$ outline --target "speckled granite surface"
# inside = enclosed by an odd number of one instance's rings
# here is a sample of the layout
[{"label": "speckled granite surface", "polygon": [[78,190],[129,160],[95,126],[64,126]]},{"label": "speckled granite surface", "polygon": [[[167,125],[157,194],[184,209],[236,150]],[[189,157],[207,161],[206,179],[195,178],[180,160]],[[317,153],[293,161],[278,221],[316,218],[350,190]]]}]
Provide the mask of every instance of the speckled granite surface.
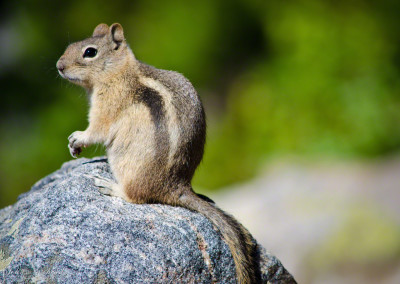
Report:
[{"label": "speckled granite surface", "polygon": [[[102,195],[94,184],[91,176],[96,175],[113,178],[106,159],[101,157],[92,159],[79,159],[64,164],[61,169],[37,182],[30,191],[20,196],[18,201],[13,205],[0,210],[0,283],[213,283],[235,283],[235,267],[228,247],[208,220],[201,215],[182,208],[156,204],[148,205],[129,204],[121,199]],[[276,258],[260,247],[260,266],[264,283],[295,283],[292,277]]]}]

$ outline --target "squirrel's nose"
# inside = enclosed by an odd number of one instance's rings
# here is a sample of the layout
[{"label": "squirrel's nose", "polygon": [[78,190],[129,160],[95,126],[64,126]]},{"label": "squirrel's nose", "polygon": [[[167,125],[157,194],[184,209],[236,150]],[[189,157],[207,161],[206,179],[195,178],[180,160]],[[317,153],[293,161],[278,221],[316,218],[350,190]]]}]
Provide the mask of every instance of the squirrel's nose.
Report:
[{"label": "squirrel's nose", "polygon": [[59,60],[58,59],[56,66],[59,71],[59,72],[63,72],[64,68],[65,70],[65,65],[63,61]]}]

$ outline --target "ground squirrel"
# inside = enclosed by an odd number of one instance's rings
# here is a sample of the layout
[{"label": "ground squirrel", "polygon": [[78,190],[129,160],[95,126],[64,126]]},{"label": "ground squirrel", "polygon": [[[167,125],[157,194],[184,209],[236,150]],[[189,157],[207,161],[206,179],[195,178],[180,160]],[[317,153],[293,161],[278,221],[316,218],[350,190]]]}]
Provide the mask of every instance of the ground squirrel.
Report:
[{"label": "ground squirrel", "polygon": [[110,26],[101,23],[95,28],[92,37],[69,45],[57,63],[57,69],[62,77],[86,89],[90,97],[89,125],[86,130],[73,132],[69,138],[69,150],[73,157],[79,155],[83,147],[96,143],[103,143],[106,147],[109,163],[117,183],[96,178],[96,182],[105,194],[121,197],[131,203],[159,203],[182,207],[202,213],[216,226],[229,246],[235,262],[238,283],[256,283],[260,281],[255,263],[256,245],[249,232],[232,217],[221,210],[207,198],[201,197],[192,190],[191,181],[195,171],[203,156],[206,130],[205,116],[202,104],[192,84],[182,75],[176,72],[157,69],[137,60],[126,42],[122,26],[116,23]]}]

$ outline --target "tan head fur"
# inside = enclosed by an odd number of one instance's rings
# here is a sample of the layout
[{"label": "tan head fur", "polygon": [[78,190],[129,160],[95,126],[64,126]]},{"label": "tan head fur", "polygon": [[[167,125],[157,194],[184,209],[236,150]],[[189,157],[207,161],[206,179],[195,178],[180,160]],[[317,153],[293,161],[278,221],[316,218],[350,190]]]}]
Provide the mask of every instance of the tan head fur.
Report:
[{"label": "tan head fur", "polygon": [[57,69],[62,77],[74,83],[90,89],[97,83],[102,80],[119,72],[122,67],[126,64],[127,59],[133,56],[125,40],[122,25],[115,23],[109,27],[105,24],[100,24],[94,29],[93,36],[82,41],[76,42],[69,45],[66,50],[57,63]]}]

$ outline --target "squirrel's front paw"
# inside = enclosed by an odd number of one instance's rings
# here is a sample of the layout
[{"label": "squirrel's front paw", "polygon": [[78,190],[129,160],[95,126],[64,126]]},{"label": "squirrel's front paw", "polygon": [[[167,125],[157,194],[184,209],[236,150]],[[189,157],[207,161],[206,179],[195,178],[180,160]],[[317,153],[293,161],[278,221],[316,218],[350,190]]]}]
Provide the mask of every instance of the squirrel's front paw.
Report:
[{"label": "squirrel's front paw", "polygon": [[74,131],[68,138],[69,142],[68,147],[71,155],[75,158],[82,152],[82,147],[86,147],[85,142],[85,132],[81,131]]}]

